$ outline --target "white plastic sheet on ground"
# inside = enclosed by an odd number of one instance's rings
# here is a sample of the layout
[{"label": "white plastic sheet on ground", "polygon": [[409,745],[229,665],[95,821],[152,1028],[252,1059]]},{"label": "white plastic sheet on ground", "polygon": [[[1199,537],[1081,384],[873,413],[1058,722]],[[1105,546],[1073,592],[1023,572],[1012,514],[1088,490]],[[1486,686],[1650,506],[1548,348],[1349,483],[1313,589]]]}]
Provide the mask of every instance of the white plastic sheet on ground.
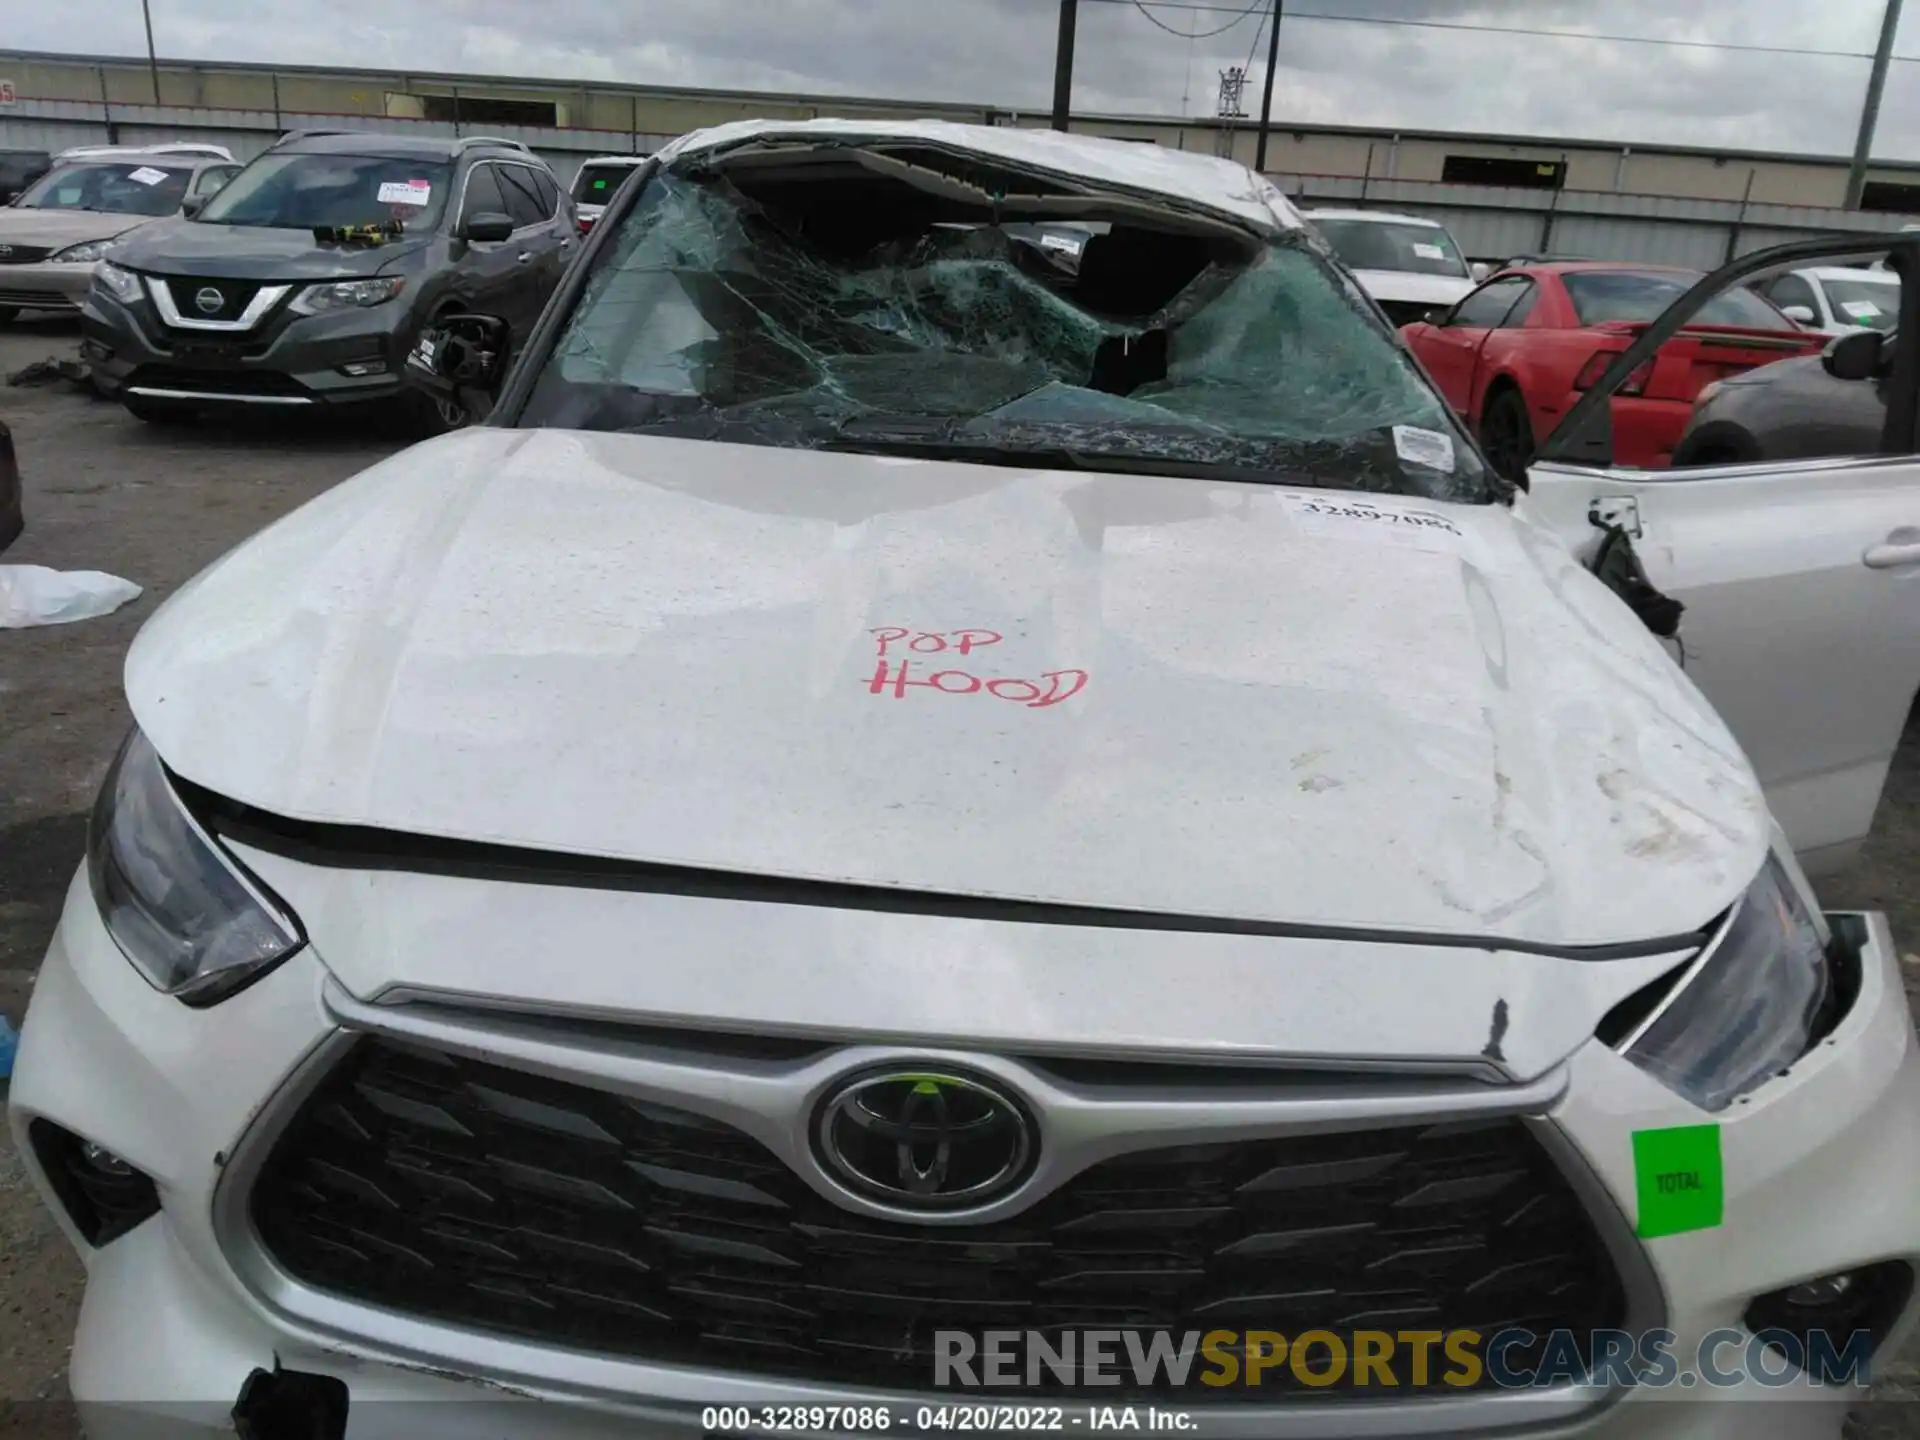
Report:
[{"label": "white plastic sheet on ground", "polygon": [[96,571],[59,572],[46,567],[29,565],[0,565],[0,628],[22,628],[66,623],[105,615],[143,594],[142,587],[119,577]]}]

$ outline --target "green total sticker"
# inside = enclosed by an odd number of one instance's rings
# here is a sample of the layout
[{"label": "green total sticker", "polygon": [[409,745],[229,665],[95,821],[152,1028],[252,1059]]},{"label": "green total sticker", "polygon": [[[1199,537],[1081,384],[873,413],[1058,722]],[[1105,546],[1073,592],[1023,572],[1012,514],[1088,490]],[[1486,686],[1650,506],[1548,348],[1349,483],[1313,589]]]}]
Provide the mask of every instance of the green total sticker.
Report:
[{"label": "green total sticker", "polygon": [[1717,1227],[1723,1223],[1724,1187],[1719,1124],[1708,1124],[1634,1132],[1632,1137],[1638,1204],[1638,1236],[1647,1239]]}]

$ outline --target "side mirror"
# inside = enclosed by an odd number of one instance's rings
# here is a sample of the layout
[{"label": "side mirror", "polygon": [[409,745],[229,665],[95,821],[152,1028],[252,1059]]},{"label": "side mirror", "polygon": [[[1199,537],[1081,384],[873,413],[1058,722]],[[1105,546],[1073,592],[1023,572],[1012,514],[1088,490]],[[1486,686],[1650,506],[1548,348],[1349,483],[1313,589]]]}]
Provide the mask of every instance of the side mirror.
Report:
[{"label": "side mirror", "polygon": [[187,197],[182,203],[181,210],[182,216],[188,219],[193,219],[204,209],[210,197],[204,195]]},{"label": "side mirror", "polygon": [[1430,325],[1441,328],[1447,326],[1452,316],[1452,307],[1438,307],[1426,312],[1423,318],[1424,322]]},{"label": "side mirror", "polygon": [[1469,267],[1470,277],[1476,285],[1483,282],[1492,272],[1490,265],[1485,262],[1472,262]]},{"label": "side mirror", "polygon": [[481,212],[467,217],[459,230],[459,238],[476,243],[494,243],[508,240],[515,229],[515,224],[509,216],[496,212]]},{"label": "side mirror", "polygon": [[1782,313],[1790,320],[1804,326],[1811,326],[1817,324],[1817,317],[1813,309],[1809,306],[1795,304],[1782,307]]},{"label": "side mirror", "polygon": [[1860,330],[1840,336],[1827,345],[1822,354],[1823,367],[1832,377],[1843,380],[1866,380],[1874,377],[1881,369],[1885,335],[1878,330]]},{"label": "side mirror", "polygon": [[[485,414],[505,377],[510,348],[511,330],[505,319],[480,313],[451,316],[422,330],[408,354],[403,371],[404,382],[438,399],[458,401],[476,414]],[[487,404],[477,407],[464,392],[476,392],[487,399]]]}]

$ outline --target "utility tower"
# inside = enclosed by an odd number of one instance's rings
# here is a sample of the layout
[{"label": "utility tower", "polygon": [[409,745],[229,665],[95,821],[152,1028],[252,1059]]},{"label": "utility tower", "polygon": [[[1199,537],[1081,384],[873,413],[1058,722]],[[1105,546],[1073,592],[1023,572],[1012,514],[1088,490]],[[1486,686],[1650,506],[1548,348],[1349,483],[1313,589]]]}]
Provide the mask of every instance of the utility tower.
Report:
[{"label": "utility tower", "polygon": [[1221,71],[1219,75],[1219,90],[1217,114],[1220,118],[1246,118],[1246,113],[1242,106],[1242,99],[1247,77],[1244,67],[1236,66]]}]

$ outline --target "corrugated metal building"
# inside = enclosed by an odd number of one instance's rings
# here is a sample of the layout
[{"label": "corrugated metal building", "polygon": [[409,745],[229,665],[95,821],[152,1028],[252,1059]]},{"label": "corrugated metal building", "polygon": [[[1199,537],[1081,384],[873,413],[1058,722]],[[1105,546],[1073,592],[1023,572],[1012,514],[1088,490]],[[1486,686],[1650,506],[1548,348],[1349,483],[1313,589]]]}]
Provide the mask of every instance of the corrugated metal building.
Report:
[{"label": "corrugated metal building", "polygon": [[[1469,256],[1490,260],[1543,251],[1706,267],[1776,240],[1832,230],[1889,232],[1920,215],[1920,165],[1877,164],[1870,172],[1864,210],[1845,211],[1846,159],[1679,148],[1648,148],[1519,137],[1283,126],[1270,134],[1267,171],[1303,204],[1356,204],[1428,215],[1448,223]],[[445,74],[162,61],[156,77],[141,60],[0,51],[0,126],[0,148],[58,149],[77,144],[192,139],[224,144],[242,159],[253,157],[289,128],[318,127],[498,134],[523,141],[546,157],[565,181],[590,154],[645,152],[690,129],[747,117],[922,115],[986,124],[1046,125],[1045,114],[889,99],[729,92]],[[1073,120],[1078,131],[1252,160],[1256,139],[1247,121],[1087,115]]]}]

